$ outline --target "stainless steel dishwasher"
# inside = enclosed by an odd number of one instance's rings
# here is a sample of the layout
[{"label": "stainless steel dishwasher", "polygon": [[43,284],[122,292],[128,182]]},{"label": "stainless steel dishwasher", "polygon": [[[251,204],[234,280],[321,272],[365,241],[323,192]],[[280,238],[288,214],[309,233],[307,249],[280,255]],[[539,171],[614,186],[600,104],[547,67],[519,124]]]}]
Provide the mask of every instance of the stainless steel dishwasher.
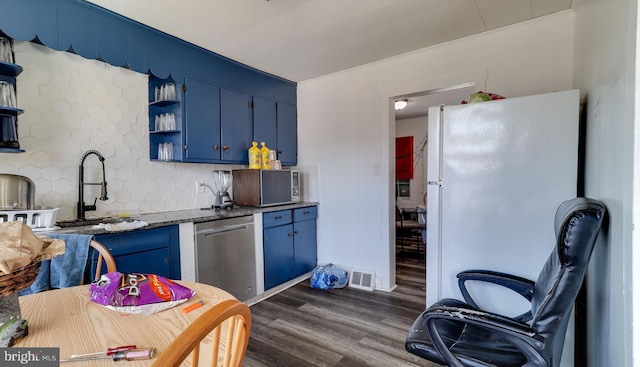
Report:
[{"label": "stainless steel dishwasher", "polygon": [[196,248],[195,254],[196,260],[196,282],[212,285],[224,289],[240,300],[244,301],[256,296],[256,270],[253,216],[244,216],[195,224]]}]

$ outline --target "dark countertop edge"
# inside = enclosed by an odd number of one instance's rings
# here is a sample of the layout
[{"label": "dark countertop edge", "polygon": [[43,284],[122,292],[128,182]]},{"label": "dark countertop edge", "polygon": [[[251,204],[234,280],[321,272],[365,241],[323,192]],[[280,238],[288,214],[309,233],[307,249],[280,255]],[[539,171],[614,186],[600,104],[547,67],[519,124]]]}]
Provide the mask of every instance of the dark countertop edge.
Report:
[{"label": "dark countertop edge", "polygon": [[130,218],[133,220],[139,220],[147,222],[147,226],[125,231],[107,231],[101,228],[95,229],[91,226],[71,227],[48,231],[39,231],[34,233],[37,235],[45,235],[55,233],[96,234],[110,234],[149,229],[166,226],[185,223],[198,223],[216,220],[253,215],[253,214],[313,206],[318,206],[319,202],[300,202],[296,203],[266,207],[260,207],[240,206],[229,209],[191,209],[163,212],[143,214]]}]

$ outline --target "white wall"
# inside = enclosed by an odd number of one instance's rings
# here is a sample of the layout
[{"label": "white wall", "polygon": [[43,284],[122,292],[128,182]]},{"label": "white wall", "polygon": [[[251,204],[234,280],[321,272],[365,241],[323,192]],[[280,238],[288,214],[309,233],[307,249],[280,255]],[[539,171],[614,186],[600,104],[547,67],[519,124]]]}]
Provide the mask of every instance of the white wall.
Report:
[{"label": "white wall", "polygon": [[576,33],[575,74],[576,86],[582,90],[587,112],[586,195],[605,201],[609,212],[609,223],[594,251],[588,275],[587,302],[588,324],[588,366],[637,366],[640,362],[640,333],[636,324],[640,313],[639,292],[632,283],[640,284],[640,262],[638,249],[638,231],[634,231],[634,223],[640,210],[638,182],[635,178],[639,174],[638,129],[638,116],[635,111],[638,107],[637,54],[637,0],[577,0],[576,5]]},{"label": "white wall", "polygon": [[413,160],[414,175],[410,182],[410,197],[403,197],[397,198],[396,202],[399,208],[410,208],[414,209],[419,206],[425,207],[423,197],[426,192],[426,173],[427,149],[425,144],[427,136],[427,115],[419,117],[397,120],[395,126],[395,137],[413,136],[414,149]]},{"label": "white wall", "polygon": [[506,96],[520,96],[573,88],[573,74],[574,12],[568,11],[493,31],[299,83],[298,88],[299,164],[314,169],[318,174],[318,198],[320,202],[318,224],[318,262],[330,262],[348,269],[352,267],[375,270],[377,289],[390,290],[395,286],[395,252],[391,249],[395,238],[393,188],[395,123],[391,103],[391,97],[417,92],[475,82],[477,88]]},{"label": "white wall", "polygon": [[[109,200],[97,203],[97,211],[87,213],[87,217],[111,215],[121,212],[138,213],[158,212],[209,206],[213,203],[211,192],[197,193],[195,181],[203,179],[210,183],[215,165],[154,162],[149,161],[148,76],[94,60],[88,60],[71,53],[55,51],[34,43],[16,42],[14,47],[16,62],[25,69],[17,78],[18,107],[25,112],[19,116],[18,128],[20,145],[27,152],[19,154],[0,154],[0,172],[27,176],[34,181],[36,188],[36,205],[59,207],[58,220],[76,218],[75,208],[78,197],[78,166],[83,153],[91,149],[97,150],[105,156],[106,175]],[[93,154],[85,160],[85,182],[99,182],[102,176],[100,162]],[[89,205],[99,194],[99,186],[86,186],[85,201]]]}]

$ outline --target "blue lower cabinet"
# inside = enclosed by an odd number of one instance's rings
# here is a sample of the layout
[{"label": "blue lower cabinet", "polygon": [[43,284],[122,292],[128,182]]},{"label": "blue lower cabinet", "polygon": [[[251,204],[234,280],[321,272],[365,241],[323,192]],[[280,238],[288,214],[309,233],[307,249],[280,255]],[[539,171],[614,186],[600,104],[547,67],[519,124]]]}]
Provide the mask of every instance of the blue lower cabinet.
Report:
[{"label": "blue lower cabinet", "polygon": [[266,229],[264,231],[264,260],[265,282],[265,290],[272,288],[289,280],[294,278],[294,257],[293,248],[294,244],[293,231],[293,225],[289,224],[283,226]]},{"label": "blue lower cabinet", "polygon": [[317,206],[288,210],[272,212],[263,214],[264,277],[265,281],[264,288],[267,290],[313,270],[317,263],[317,231],[316,226]]},{"label": "blue lower cabinet", "polygon": [[[178,225],[110,234],[95,235],[95,239],[106,247],[112,254],[116,263],[117,271],[124,273],[139,273],[156,274],[171,279],[180,279],[180,258]],[[91,249],[90,256],[91,262],[90,279],[94,278],[94,274],[98,253]],[[107,267],[103,266],[104,273]]]},{"label": "blue lower cabinet", "polygon": [[313,270],[317,263],[317,246],[316,219],[295,223],[294,224],[294,254],[295,258],[294,267],[294,277],[300,276]]}]

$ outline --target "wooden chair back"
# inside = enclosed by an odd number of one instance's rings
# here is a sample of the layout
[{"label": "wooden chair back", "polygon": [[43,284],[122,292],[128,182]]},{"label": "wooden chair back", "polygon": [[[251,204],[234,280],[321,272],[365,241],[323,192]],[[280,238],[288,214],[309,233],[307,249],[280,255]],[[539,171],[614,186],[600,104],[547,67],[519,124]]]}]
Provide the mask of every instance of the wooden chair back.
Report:
[{"label": "wooden chair back", "polygon": [[97,263],[94,280],[100,279],[101,274],[103,260],[107,267],[107,272],[113,272],[117,271],[116,263],[112,255],[107,248],[96,240],[90,240],[90,247],[94,249],[98,252],[98,256]]},{"label": "wooden chair back", "polygon": [[207,311],[186,328],[155,360],[151,367],[177,367],[190,356],[192,367],[198,367],[201,360],[200,350],[210,348],[210,354],[202,359],[209,361],[209,367],[241,367],[248,344],[251,324],[251,315],[249,307],[244,303],[237,300],[226,300]]}]

